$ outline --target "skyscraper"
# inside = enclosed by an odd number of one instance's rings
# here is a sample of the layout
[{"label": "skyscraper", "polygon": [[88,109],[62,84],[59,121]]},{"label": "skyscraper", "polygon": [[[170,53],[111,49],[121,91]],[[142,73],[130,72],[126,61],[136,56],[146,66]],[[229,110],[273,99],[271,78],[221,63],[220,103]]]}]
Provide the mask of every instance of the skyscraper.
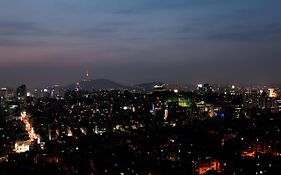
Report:
[{"label": "skyscraper", "polygon": [[18,87],[17,90],[17,96],[19,100],[25,100],[27,94],[27,90],[26,85],[22,85]]}]

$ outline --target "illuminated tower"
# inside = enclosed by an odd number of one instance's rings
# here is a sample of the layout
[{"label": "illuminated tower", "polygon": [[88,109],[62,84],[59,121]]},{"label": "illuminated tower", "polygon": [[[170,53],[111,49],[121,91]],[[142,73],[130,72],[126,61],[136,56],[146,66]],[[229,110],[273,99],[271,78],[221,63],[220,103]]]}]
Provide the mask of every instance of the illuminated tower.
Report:
[{"label": "illuminated tower", "polygon": [[89,73],[87,69],[86,74],[86,79],[87,81],[89,77]]},{"label": "illuminated tower", "polygon": [[84,80],[82,81],[90,81],[89,76],[89,71],[87,69]]}]

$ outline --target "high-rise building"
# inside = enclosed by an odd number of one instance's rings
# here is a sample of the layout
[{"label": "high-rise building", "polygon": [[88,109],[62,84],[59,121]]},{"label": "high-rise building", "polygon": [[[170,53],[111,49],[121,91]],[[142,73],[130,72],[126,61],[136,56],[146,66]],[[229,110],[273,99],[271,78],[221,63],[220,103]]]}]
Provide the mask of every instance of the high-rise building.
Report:
[{"label": "high-rise building", "polygon": [[230,89],[229,90],[229,94],[232,95],[238,95],[239,93],[238,94],[238,89],[235,85],[231,85]]},{"label": "high-rise building", "polygon": [[276,100],[276,105],[278,113],[279,112],[281,112],[281,99],[277,99],[279,100]]},{"label": "high-rise building", "polygon": [[8,95],[8,89],[6,88],[1,88],[0,95],[1,103],[7,99]]},{"label": "high-rise building", "polygon": [[209,84],[205,83],[206,84],[198,84],[197,87],[197,92],[200,94],[205,94],[212,93],[212,88]]},{"label": "high-rise building", "polygon": [[258,104],[258,102],[259,92],[256,90],[247,89],[247,90],[243,95],[244,106],[248,108],[252,108],[257,106]]},{"label": "high-rise building", "polygon": [[17,96],[19,100],[25,100],[27,95],[27,90],[26,85],[22,85],[18,87],[17,90]]}]

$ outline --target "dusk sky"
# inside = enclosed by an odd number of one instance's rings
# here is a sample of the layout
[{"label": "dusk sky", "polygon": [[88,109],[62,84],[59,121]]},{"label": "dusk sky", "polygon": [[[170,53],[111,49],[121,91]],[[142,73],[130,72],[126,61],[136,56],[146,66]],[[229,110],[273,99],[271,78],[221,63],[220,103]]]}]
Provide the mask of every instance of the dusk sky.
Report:
[{"label": "dusk sky", "polygon": [[92,79],[105,78],[127,85],[138,83],[154,81],[163,81],[173,83],[198,83],[202,82],[217,83],[281,83],[280,75],[281,57],[281,0],[276,0],[0,0],[0,86],[16,86],[24,83],[31,87],[55,84],[68,84],[81,79],[88,69]]}]

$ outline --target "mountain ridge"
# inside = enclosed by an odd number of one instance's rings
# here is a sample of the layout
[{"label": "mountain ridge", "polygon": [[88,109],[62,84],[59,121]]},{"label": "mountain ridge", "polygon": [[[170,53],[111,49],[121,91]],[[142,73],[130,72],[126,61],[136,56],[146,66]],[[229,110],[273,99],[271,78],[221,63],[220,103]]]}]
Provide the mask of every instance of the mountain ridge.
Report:
[{"label": "mountain ridge", "polygon": [[65,86],[66,89],[73,90],[77,88],[85,90],[91,90],[108,89],[123,89],[129,87],[121,84],[111,80],[103,78],[98,78],[100,79],[94,79],[84,80],[74,83],[70,84]]}]

